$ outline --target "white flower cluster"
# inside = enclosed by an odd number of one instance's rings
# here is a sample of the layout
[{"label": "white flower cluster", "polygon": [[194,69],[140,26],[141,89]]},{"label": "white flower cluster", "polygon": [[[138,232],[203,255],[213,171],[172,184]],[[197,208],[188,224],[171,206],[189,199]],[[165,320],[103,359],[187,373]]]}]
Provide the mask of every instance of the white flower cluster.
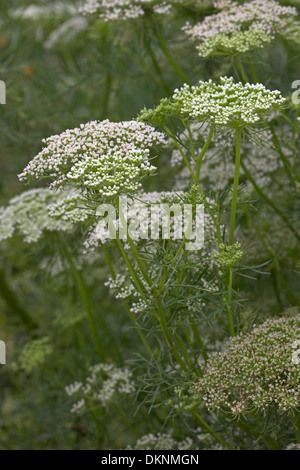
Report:
[{"label": "white flower cluster", "polygon": [[44,44],[45,49],[51,49],[57,46],[61,46],[63,44],[67,44],[72,41],[77,37],[79,33],[87,29],[88,27],[88,23],[87,19],[80,16],[78,18],[77,16],[68,19],[53,30]]},{"label": "white flower cluster", "polygon": [[20,181],[26,181],[32,179],[37,179],[48,176],[54,180],[50,185],[50,189],[64,187],[74,183],[84,189],[94,191],[103,198],[136,191],[141,187],[140,179],[144,176],[153,172],[156,168],[149,163],[149,146],[165,143],[164,134],[155,131],[153,127],[136,121],[112,122],[106,120],[101,122],[93,121],[74,129],[68,130],[59,135],[55,135],[43,140],[46,145],[43,149],[27,166],[19,176]]},{"label": "white flower cluster", "polygon": [[[24,241],[30,243],[38,241],[45,231],[69,231],[73,229],[75,222],[83,221],[87,216],[86,212],[82,211],[76,207],[79,199],[76,195],[76,203],[73,196],[64,191],[54,192],[44,188],[27,190],[10,200],[7,208],[0,208],[0,241],[10,238],[16,233],[20,234],[24,237]],[[68,216],[55,217],[54,210],[55,207],[69,207],[69,211]],[[71,201],[72,207],[69,206]]]},{"label": "white flower cluster", "polygon": [[220,84],[216,84],[211,79],[207,82],[200,81],[199,85],[190,87],[187,83],[180,89],[176,89],[171,99],[175,108],[180,109],[180,113],[184,116],[188,116],[192,119],[210,122],[216,125],[231,127],[242,127],[257,123],[263,115],[268,113],[285,102],[285,98],[283,98],[278,90],[272,91],[267,89],[261,84],[252,84],[246,83],[245,85],[240,82],[235,83],[233,77],[220,77]]},{"label": "white flower cluster", "polygon": [[148,312],[149,312],[149,307],[139,294],[136,296],[140,298],[139,299],[137,302],[132,302],[130,308],[130,312],[137,316],[145,314]]},{"label": "white flower cluster", "polygon": [[[73,224],[82,223],[86,221],[92,214],[88,207],[86,207],[84,199],[76,192],[72,191],[62,191],[57,194],[62,194],[63,197],[58,198],[58,200],[50,204],[48,208],[49,212],[49,215],[57,220],[61,220],[65,222],[70,222]],[[50,192],[53,193],[53,191]]]},{"label": "white flower cluster", "polygon": [[277,33],[283,30],[288,21],[297,15],[297,10],[292,7],[285,7],[273,0],[255,0],[241,4],[232,1],[218,2],[217,7],[223,11],[207,17],[202,22],[193,26],[188,23],[183,28],[192,39],[201,42],[197,47],[199,55],[205,57],[217,53],[224,53],[231,54],[242,53],[263,46],[271,41]]},{"label": "white flower cluster", "polygon": [[193,444],[193,440],[188,437],[182,441],[178,441],[173,438],[168,434],[164,433],[160,433],[156,434],[151,433],[144,436],[137,440],[137,441],[133,447],[129,446],[125,450],[187,450],[191,449]]},{"label": "white flower cluster", "polygon": [[292,355],[292,360],[293,364],[295,364],[299,365],[300,363],[300,340],[295,340],[292,345],[293,350]]},{"label": "white flower cluster", "polygon": [[115,298],[118,299],[125,299],[134,295],[138,295],[136,289],[134,285],[129,283],[128,280],[125,275],[118,273],[117,273],[115,278],[113,279],[110,275],[107,281],[103,284],[110,289],[116,292],[115,294]]},{"label": "white flower cluster", "polygon": [[[201,250],[197,250],[189,252],[189,258],[191,265],[191,270],[201,275],[200,279],[197,279],[197,291],[201,290],[203,295],[200,301],[194,295],[194,290],[190,301],[186,300],[186,307],[189,312],[196,313],[201,309],[206,306],[206,297],[209,297],[208,293],[219,293],[223,274],[218,262],[214,255],[218,247],[217,230],[212,216],[206,210],[204,214],[205,245]],[[149,310],[149,305],[143,300],[130,279],[129,272],[125,273],[118,273],[115,278],[109,277],[105,285],[112,290],[113,295],[118,299],[128,299],[130,303],[130,310],[135,316],[146,314]],[[137,196],[138,200],[144,205],[149,202],[154,203],[165,201],[173,202],[177,200],[175,199],[184,201],[184,192],[154,192],[152,193],[144,193]],[[159,275],[160,267],[159,263],[151,263],[150,268],[148,273],[151,279],[156,279]],[[157,244],[153,243],[147,246],[147,252],[157,257]],[[138,215],[136,209],[129,208],[129,212],[128,223],[132,218],[137,219]],[[143,281],[144,290],[151,298],[151,291],[147,283]],[[208,204],[213,204],[213,200],[207,200]],[[222,232],[224,228],[222,225],[220,229]],[[179,239],[178,244],[178,249],[181,242]],[[172,289],[172,282],[168,285]],[[154,220],[157,215],[154,211]],[[138,274],[140,269],[136,267]],[[140,272],[140,277],[142,280],[142,275]]]},{"label": "white flower cluster", "polygon": [[236,336],[228,341],[225,351],[212,354],[207,363],[205,373],[196,385],[196,392],[200,393],[208,409],[229,411],[234,414],[244,413],[250,410],[264,410],[272,406],[284,412],[299,407],[300,391],[300,370],[297,363],[292,361],[291,344],[300,344],[300,315],[270,319],[254,329],[248,334]]},{"label": "white flower cluster", "polygon": [[127,367],[119,368],[111,364],[100,363],[90,367],[89,370],[90,374],[83,383],[77,381],[65,387],[65,390],[68,396],[76,396],[77,400],[72,407],[71,412],[76,413],[80,412],[88,403],[97,404],[106,407],[115,400],[119,400],[121,395],[126,394],[124,395],[132,394],[135,390],[135,385],[132,377],[132,373]]},{"label": "white flower cluster", "polygon": [[35,369],[39,368],[49,361],[49,357],[54,351],[49,337],[44,337],[39,339],[33,340],[25,344],[25,345],[20,354],[17,362],[13,363],[13,368],[15,371],[20,369],[25,371],[26,373],[31,374]]},{"label": "white flower cluster", "polygon": [[85,0],[84,5],[78,10],[84,15],[90,15],[97,14],[99,18],[103,19],[105,21],[112,21],[117,20],[124,21],[132,19],[135,19],[144,15],[146,10],[151,11],[156,14],[166,15],[170,13],[172,8],[169,2],[153,0]]},{"label": "white flower cluster", "polygon": [[284,450],[300,450],[300,444],[295,442],[296,443],[292,443],[287,446]]},{"label": "white flower cluster", "polygon": [[9,12],[12,17],[40,21],[46,18],[51,19],[59,17],[69,17],[77,13],[77,8],[75,4],[74,6],[74,1],[70,2],[66,1],[53,1],[47,5],[41,5],[33,4],[25,7],[15,8],[15,7],[10,9]]},{"label": "white flower cluster", "polygon": [[[130,236],[134,239],[135,232],[141,233],[146,239],[150,238],[150,232],[148,231],[150,219],[151,221],[151,226],[159,225],[162,214],[161,213],[160,203],[171,203],[176,198],[180,197],[183,194],[180,191],[176,192],[140,192],[135,194],[134,198],[127,200],[126,216],[127,224],[130,229]],[[102,243],[107,243],[111,238],[109,229],[103,219],[103,222],[93,226],[92,230],[90,231],[87,239],[84,243],[86,250],[94,249]],[[123,225],[119,218],[116,218],[112,223],[116,231],[119,231]],[[151,204],[151,218],[148,210]]]},{"label": "white flower cluster", "polygon": [[[232,134],[228,135],[228,130],[222,131],[215,132],[211,142],[211,146],[206,152],[201,164],[201,169],[199,182],[203,188],[209,182],[209,189],[220,190],[224,189],[228,184],[230,179],[234,173],[235,164],[230,157],[234,146],[234,142]],[[192,122],[190,126],[191,135],[193,140],[194,150],[196,155],[200,155],[203,145],[199,145],[200,137],[206,141],[209,133],[209,123],[202,123]],[[191,183],[191,174],[189,169],[185,166],[175,175],[175,181],[174,190],[183,191],[187,190]],[[182,155],[176,147],[172,152],[170,162],[172,167],[181,167],[185,164]],[[189,148],[190,145],[188,132],[186,130],[179,135],[179,140],[185,148]],[[195,172],[196,166],[195,159],[189,158],[191,167]],[[170,138],[170,145],[174,145]]]}]

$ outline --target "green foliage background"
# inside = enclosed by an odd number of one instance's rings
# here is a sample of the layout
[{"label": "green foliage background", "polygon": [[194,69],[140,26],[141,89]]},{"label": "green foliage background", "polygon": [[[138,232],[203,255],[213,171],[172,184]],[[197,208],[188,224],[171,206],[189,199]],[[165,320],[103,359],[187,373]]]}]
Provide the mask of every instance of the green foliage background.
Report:
[{"label": "green foliage background", "polygon": [[[90,330],[76,286],[76,277],[65,262],[57,268],[61,260],[61,246],[54,236],[49,235],[37,244],[29,245],[16,238],[0,244],[0,336],[7,344],[7,364],[0,369],[0,449],[119,449],[131,444],[144,434],[171,430],[174,437],[181,441],[197,425],[183,414],[170,416],[168,408],[163,412],[147,405],[148,398],[140,394],[137,402],[119,404],[127,419],[113,407],[102,408],[81,417],[70,413],[71,403],[64,390],[65,385],[84,378],[88,367],[100,361],[90,337]],[[69,42],[56,44],[52,49],[45,49],[45,43],[51,32],[68,19],[67,15],[47,15],[36,20],[15,15],[18,8],[33,5],[46,6],[54,2],[27,0],[0,0],[0,77],[7,85],[7,104],[0,107],[1,133],[0,160],[0,202],[4,207],[10,198],[25,189],[16,176],[40,149],[42,139],[91,120],[127,120],[135,117],[144,106],[151,107],[182,83],[161,51],[151,25],[145,19],[137,24],[131,22],[122,26],[93,22]],[[253,214],[261,238],[247,224],[247,210],[241,210],[239,220],[249,251],[248,257],[252,265],[262,266],[253,278],[239,278],[236,286],[247,300],[242,327],[247,331],[255,320],[275,316],[285,310],[299,308],[299,277],[296,266],[299,259],[299,242],[257,194]],[[91,263],[87,260],[80,261],[79,270],[87,286],[93,309],[97,316],[97,328],[103,347],[101,360],[123,364],[143,354],[142,348],[121,304],[112,298],[104,284],[109,274],[101,254],[97,254]],[[192,2],[186,2],[172,21],[157,22],[156,26],[162,33],[174,56],[191,83],[230,73],[232,64],[230,58],[200,59],[192,43],[186,39],[180,27],[188,20],[196,21],[212,11],[211,2],[203,2],[203,9],[195,10]],[[256,57],[258,80],[270,88],[279,89],[285,97],[291,94],[291,83],[300,78],[299,44],[279,37]],[[272,198],[295,225],[299,218],[299,197],[282,185],[279,173]],[[172,190],[175,172],[165,155],[158,161],[159,173],[148,183],[148,190]],[[39,338],[48,338],[49,347],[45,358],[40,350],[32,369],[22,366],[21,351],[25,344]],[[75,258],[79,243],[84,239],[81,231],[68,236],[66,242]],[[152,371],[161,387],[169,387],[167,373],[162,370]],[[264,445],[250,443],[245,436],[241,438],[241,447]],[[151,57],[154,52],[158,63],[156,71]],[[298,153],[298,173],[293,176],[300,185]],[[229,423],[226,429],[221,429],[226,435],[231,433]],[[280,263],[282,277],[276,269],[276,263]],[[268,251],[263,240],[270,241]],[[300,5],[296,1],[283,3]],[[157,395],[152,391],[154,404]]]}]

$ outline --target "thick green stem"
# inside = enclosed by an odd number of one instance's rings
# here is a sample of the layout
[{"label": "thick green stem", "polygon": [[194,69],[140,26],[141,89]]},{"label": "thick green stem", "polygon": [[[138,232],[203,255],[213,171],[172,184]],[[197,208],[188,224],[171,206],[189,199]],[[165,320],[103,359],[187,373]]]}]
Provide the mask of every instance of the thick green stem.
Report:
[{"label": "thick green stem", "polygon": [[236,135],[236,147],[235,166],[234,185],[232,198],[231,215],[230,225],[229,238],[229,245],[233,245],[234,234],[235,222],[237,203],[238,190],[239,182],[239,177],[241,160],[240,155],[241,157],[241,130],[237,128]]},{"label": "thick green stem", "polygon": [[229,328],[229,332],[231,336],[235,336],[235,333],[233,321],[233,317],[231,305],[232,295],[232,286],[233,274],[231,266],[229,270],[228,290],[227,308],[227,312]]},{"label": "thick green stem", "polygon": [[[124,231],[126,228],[127,238],[128,242],[142,274],[149,287],[153,293],[157,305],[158,311],[158,315],[155,316],[159,321],[164,335],[166,340],[176,359],[182,368],[186,372],[187,368],[180,355],[178,351],[178,347],[175,340],[173,340],[168,328],[167,322],[165,316],[164,309],[161,300],[159,292],[153,284],[151,278],[148,273],[147,269],[149,269],[147,265],[146,268],[144,263],[140,256],[140,255],[134,243],[129,234],[127,225],[122,209],[121,204],[119,204],[119,213]],[[135,271],[131,268],[131,274]],[[183,355],[185,355],[185,351],[183,351]],[[135,279],[137,276],[135,274]]]},{"label": "thick green stem", "polygon": [[[235,168],[234,183],[232,200],[231,213],[230,225],[229,236],[229,245],[233,245],[236,213],[237,205],[238,192],[241,154],[241,130],[237,128],[236,135],[236,145]],[[232,290],[233,274],[232,267],[230,267],[229,272],[228,289],[227,312],[229,327],[230,336],[234,336],[235,334],[231,304],[232,296]]]}]

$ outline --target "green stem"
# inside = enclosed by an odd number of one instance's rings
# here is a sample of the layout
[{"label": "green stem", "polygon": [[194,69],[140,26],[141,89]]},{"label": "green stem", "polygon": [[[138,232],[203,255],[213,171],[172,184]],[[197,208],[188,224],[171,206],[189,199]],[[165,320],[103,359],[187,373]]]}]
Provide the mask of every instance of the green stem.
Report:
[{"label": "green stem", "polygon": [[173,340],[169,331],[163,307],[161,301],[160,297],[157,297],[157,302],[159,314],[159,321],[164,335],[167,342],[177,361],[180,365],[183,370],[186,371],[188,370],[187,366],[186,366],[181,357],[177,349],[178,347]]},{"label": "green stem", "polygon": [[87,315],[89,321],[93,339],[99,355],[102,362],[105,357],[105,353],[103,345],[99,337],[96,324],[92,310],[91,305],[84,281],[82,276],[80,272],[76,267],[71,255],[68,249],[61,239],[60,242],[64,256],[68,263],[72,273],[77,286],[86,311]]},{"label": "green stem", "polygon": [[180,119],[185,128],[188,130],[190,144],[191,146],[191,151],[194,161],[196,161],[196,153],[194,145],[193,138],[192,134],[191,129],[188,122],[185,122],[183,118]]},{"label": "green stem", "polygon": [[300,237],[293,225],[291,225],[289,220],[287,216],[279,209],[277,207],[264,193],[258,186],[243,162],[241,162],[241,166],[247,179],[249,180],[256,191],[261,197],[277,214],[285,223],[286,225],[298,240],[300,240]]},{"label": "green stem", "polygon": [[279,141],[276,132],[272,123],[269,123],[270,128],[272,133],[273,139],[274,144],[283,163],[285,170],[290,181],[293,187],[296,188],[296,184],[290,167],[290,163],[288,159],[283,152]]},{"label": "green stem", "polygon": [[239,182],[239,178],[241,158],[240,159],[241,153],[241,130],[237,128],[236,135],[236,148],[235,167],[234,184],[232,200],[231,213],[230,227],[229,238],[229,245],[233,245],[234,234],[235,222],[237,203],[238,190]]},{"label": "green stem", "polygon": [[295,435],[297,443],[300,443],[300,414],[299,412],[295,410],[293,413],[292,418],[295,431]]},{"label": "green stem", "polygon": [[[133,313],[132,312],[128,304],[125,299],[122,299],[126,310],[144,346],[150,357],[153,355],[150,345],[145,336],[143,332],[140,328]],[[109,256],[105,247],[103,247],[104,249],[105,257],[111,274],[114,280],[116,276]],[[120,242],[119,248],[121,252],[121,254],[129,270],[129,263],[132,270],[133,268]],[[124,258],[124,257],[124,252],[126,256],[126,258]],[[135,275],[137,279],[137,275],[135,274]]]},{"label": "green stem", "polygon": [[273,438],[267,434],[262,434],[259,432],[254,430],[252,425],[252,427],[251,428],[244,423],[239,420],[235,419],[234,422],[236,426],[246,433],[252,435],[258,439],[258,440],[263,439],[269,447],[273,450],[280,450],[280,448]]},{"label": "green stem", "polygon": [[144,288],[138,274],[131,263],[124,249],[121,241],[119,238],[118,233],[116,236],[116,242],[119,250],[132,277],[137,289],[144,301],[148,304],[148,301],[146,297],[144,292]]},{"label": "green stem", "polygon": [[200,336],[196,325],[191,315],[190,317],[193,333],[194,335],[199,348],[200,348],[202,355],[205,361],[209,360],[208,359],[208,355],[205,348],[204,344]]},{"label": "green stem", "polygon": [[7,281],[6,276],[3,270],[0,270],[0,295],[4,300],[6,302],[11,313],[15,314],[19,317],[28,333],[33,334],[32,331],[38,327],[37,323],[32,319],[30,315],[24,307],[20,303],[14,291],[12,290]]},{"label": "green stem", "polygon": [[230,266],[229,272],[228,291],[227,310],[228,321],[229,327],[229,331],[231,336],[235,336],[235,332],[233,322],[233,317],[231,305],[232,295],[232,288],[233,272],[231,267]]},{"label": "green stem", "polygon": [[[137,331],[137,332],[149,355],[150,356],[152,356],[152,351],[148,341],[147,340],[144,334],[140,328],[136,320],[134,315],[131,311],[129,306],[125,299],[122,299],[126,310],[133,324]],[[112,265],[111,260],[107,251],[105,247],[103,247],[107,264],[109,268],[112,278],[115,279],[116,277],[115,272]]]},{"label": "green stem", "polygon": [[112,77],[110,73],[108,72],[105,79],[104,88],[105,91],[103,95],[102,109],[102,113],[103,119],[108,113],[108,106],[110,98],[112,87]]},{"label": "green stem", "polygon": [[113,407],[116,412],[121,419],[123,423],[127,426],[130,431],[132,431],[136,436],[138,433],[138,432],[137,428],[130,423],[130,422],[121,410],[117,405],[113,404]]},{"label": "green stem", "polygon": [[[162,86],[162,83],[155,74],[153,74],[150,68],[145,64],[143,60],[139,58],[136,54],[133,53],[132,49],[129,48],[123,45],[123,46],[119,44],[119,48],[122,53],[130,57],[135,63],[139,65],[144,72],[153,80],[153,82],[157,83],[158,86]],[[110,35],[110,39],[114,41],[115,37],[111,34]]]},{"label": "green stem", "polygon": [[240,71],[242,79],[244,82],[245,83],[249,83],[249,80],[243,65],[240,59],[237,56],[236,61],[237,65]]},{"label": "green stem", "polygon": [[[139,326],[136,320],[134,315],[131,311],[129,306],[126,300],[123,297],[122,301],[131,321],[133,324],[136,330],[150,357],[152,356],[152,351],[150,346],[145,336]],[[103,249],[106,261],[110,272],[113,279],[116,279],[116,275],[108,252],[105,246],[103,245],[102,249]]]},{"label": "green stem", "polygon": [[166,133],[171,137],[180,153],[183,158],[184,161],[189,170],[194,181],[196,184],[196,180],[197,181],[193,170],[189,161],[178,142],[176,138],[168,128],[166,125],[164,125],[162,126]]},{"label": "green stem", "polygon": [[226,448],[230,450],[232,450],[232,449],[231,445],[226,442],[219,434],[214,431],[213,430],[210,426],[198,413],[194,412],[193,415],[197,420],[200,424],[202,428],[203,428],[207,431],[219,442]]},{"label": "green stem", "polygon": [[[146,268],[143,261],[140,257],[139,253],[135,245],[128,232],[128,228],[124,216],[122,209],[121,204],[119,204],[119,213],[122,223],[124,230],[126,226],[127,235],[127,239],[131,248],[133,254],[135,258],[143,276],[149,287],[152,291],[155,298],[158,309],[159,315],[156,317],[159,321],[165,337],[172,351],[178,362],[184,370],[188,370],[187,369],[180,355],[177,350],[177,345],[175,340],[173,340],[168,328],[167,322],[165,316],[164,309],[161,300],[159,292],[153,284],[151,278],[148,273],[149,268],[146,263]],[[183,354],[187,358],[187,354],[183,349]]]},{"label": "green stem", "polygon": [[255,84],[258,83],[258,77],[256,71],[256,70],[252,61],[250,57],[249,56],[248,62],[250,69],[253,80],[253,81]]},{"label": "green stem", "polygon": [[[237,128],[236,135],[236,145],[235,168],[234,183],[232,200],[231,213],[230,225],[229,238],[229,244],[233,246],[236,213],[237,205],[238,192],[241,154],[241,130]],[[229,327],[229,331],[231,336],[235,336],[235,332],[233,322],[233,317],[231,305],[232,295],[232,290],[233,274],[232,267],[230,267],[229,272],[228,289],[227,312]]]},{"label": "green stem", "polygon": [[160,78],[161,84],[166,93],[169,95],[172,93],[172,89],[166,84],[160,67],[158,63],[149,41],[148,46],[148,51],[154,67],[157,73]]},{"label": "green stem", "polygon": [[182,79],[184,83],[191,84],[189,80],[186,75],[177,62],[173,57],[165,42],[163,38],[158,31],[155,23],[152,20],[152,22],[154,33],[157,39],[163,53],[164,53],[170,64],[174,69],[178,76]]},{"label": "green stem", "polygon": [[283,273],[281,269],[280,263],[275,250],[272,245],[271,241],[266,233],[262,234],[258,226],[254,221],[248,210],[246,214],[248,220],[254,229],[256,234],[260,240],[266,252],[270,257],[273,261],[275,270],[276,270],[280,278],[288,297],[290,302],[295,305],[297,304],[297,300],[295,296],[291,290],[289,284],[286,280],[286,278]]},{"label": "green stem", "polygon": [[196,169],[195,178],[196,184],[199,184],[200,174],[201,165],[203,158],[205,155],[208,149],[212,139],[214,131],[214,124],[212,124],[206,141],[204,146],[201,151],[201,152],[196,159]]}]

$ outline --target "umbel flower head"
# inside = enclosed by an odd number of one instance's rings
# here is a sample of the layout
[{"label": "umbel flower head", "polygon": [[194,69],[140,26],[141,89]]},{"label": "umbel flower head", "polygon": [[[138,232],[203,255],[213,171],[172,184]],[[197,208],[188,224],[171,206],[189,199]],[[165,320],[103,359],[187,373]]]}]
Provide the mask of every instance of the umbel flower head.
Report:
[{"label": "umbel flower head", "polygon": [[171,8],[170,2],[153,0],[86,0],[82,7],[78,10],[84,15],[91,15],[96,14],[97,16],[105,21],[110,21],[117,20],[124,21],[137,18],[143,16],[147,10],[157,14],[162,14],[164,15],[170,12]]},{"label": "umbel flower head", "polygon": [[300,340],[300,315],[274,319],[269,319],[260,326],[255,328],[247,335],[242,334],[229,340],[224,352],[214,353],[208,360],[203,378],[195,385],[196,393],[202,397],[209,410],[217,410],[221,409],[236,414],[251,411],[265,410],[272,406],[282,411],[299,408],[300,392],[300,365],[293,360],[294,347],[295,341]]},{"label": "umbel flower head", "polygon": [[188,437],[182,441],[178,441],[169,434],[165,433],[161,433],[155,434],[150,433],[139,438],[133,447],[127,446],[126,450],[188,450],[192,448],[193,443],[192,438]]},{"label": "umbel flower head", "polygon": [[238,53],[244,53],[259,47],[263,47],[272,41],[277,33],[283,31],[288,22],[297,14],[297,10],[292,7],[284,7],[274,0],[255,0],[241,5],[236,2],[228,0],[216,4],[222,11],[216,14],[206,17],[203,22],[192,26],[188,22],[183,28],[188,36],[199,43],[197,47],[199,55],[205,57],[216,54],[227,54],[232,55]]},{"label": "umbel flower head", "polygon": [[[46,188],[39,188],[26,191],[15,197],[10,200],[8,206],[4,208],[0,208],[0,241],[10,238],[16,233],[24,237],[24,241],[29,243],[38,241],[45,231],[71,231],[75,223],[83,222],[88,217],[88,213],[80,209],[80,198],[76,194],[76,202],[73,192],[63,192],[65,191],[53,192]],[[52,215],[50,211],[57,207],[63,206],[67,215],[61,216],[58,212]]]},{"label": "umbel flower head", "polygon": [[190,86],[186,84],[181,89],[175,89],[173,96],[169,99],[163,99],[156,109],[152,110],[143,109],[140,115],[140,120],[148,120],[156,124],[163,123],[171,115],[233,128],[240,128],[255,124],[264,116],[283,104],[285,100],[278,90],[273,91],[269,90],[262,84],[236,83],[232,77],[221,77],[219,85],[211,80],[205,82],[201,80],[197,86]]},{"label": "umbel flower head", "polygon": [[39,368],[45,364],[49,360],[49,356],[53,353],[53,348],[49,337],[45,337],[28,342],[21,351],[21,352],[17,362],[12,363],[13,370],[23,370],[30,375],[35,369]]},{"label": "umbel flower head", "polygon": [[112,364],[99,363],[93,366],[89,367],[89,373],[84,382],[76,382],[65,387],[67,395],[74,396],[77,401],[72,406],[71,412],[76,413],[81,413],[92,405],[93,406],[99,406],[107,407],[112,403],[119,403],[123,395],[131,395],[135,390],[135,383],[131,371],[126,367],[117,367]]},{"label": "umbel flower head", "polygon": [[38,179],[48,176],[54,181],[50,184],[50,189],[73,185],[83,190],[92,190],[102,198],[108,198],[124,193],[129,193],[137,191],[141,185],[140,181],[142,177],[153,172],[156,168],[150,164],[149,157],[150,152],[149,147],[157,144],[164,143],[164,135],[156,131],[150,126],[136,121],[112,122],[106,120],[101,122],[97,121],[92,121],[77,128],[65,131],[59,135],[55,135],[43,140],[45,146],[42,150],[27,166],[19,176],[20,181],[27,181],[31,179]]}]

